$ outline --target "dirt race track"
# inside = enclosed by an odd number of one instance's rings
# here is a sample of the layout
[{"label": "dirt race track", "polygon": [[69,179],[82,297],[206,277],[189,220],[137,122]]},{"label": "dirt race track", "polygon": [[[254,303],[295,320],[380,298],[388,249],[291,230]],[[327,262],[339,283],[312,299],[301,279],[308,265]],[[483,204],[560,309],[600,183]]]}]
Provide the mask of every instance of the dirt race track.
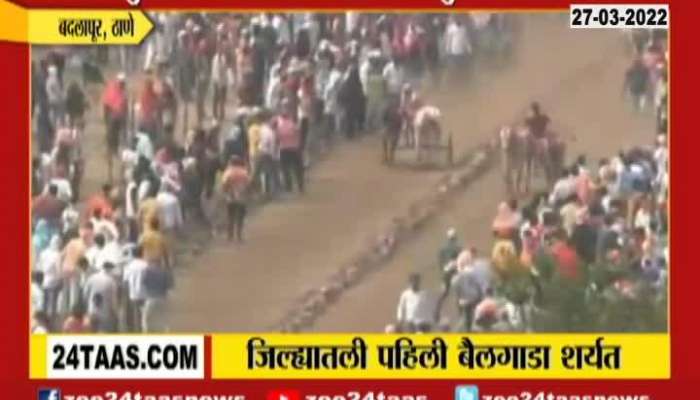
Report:
[{"label": "dirt race track", "polygon": [[[345,261],[349,259],[415,199],[432,190],[441,173],[387,167],[381,164],[379,138],[371,136],[338,146],[311,171],[305,196],[294,195],[266,206],[249,219],[246,242],[239,246],[215,239],[206,250],[180,267],[170,309],[172,331],[258,331],[270,329],[281,319],[291,303],[307,290],[320,285]],[[631,112],[621,95],[623,73],[630,60],[622,34],[608,31],[577,31],[568,29],[568,20],[562,16],[543,14],[524,17],[516,57],[512,65],[497,71],[478,69],[468,86],[430,92],[428,98],[442,108],[446,129],[453,132],[456,156],[491,138],[500,124],[514,121],[531,101],[538,100],[554,122],[554,128],[570,137],[569,154],[587,153],[591,164],[623,147],[652,140],[653,120],[650,115],[640,116]],[[317,322],[313,329],[321,331],[377,331],[394,318],[396,301],[410,271],[422,271],[428,287],[437,289],[436,254],[448,227],[454,226],[465,243],[484,251],[490,251],[488,227],[498,202],[504,197],[503,184],[497,171],[491,171],[464,191],[454,202],[399,251],[387,265],[344,294]],[[88,165],[88,180],[104,178],[104,167],[94,158]],[[94,150],[102,154],[104,144]],[[447,309],[454,308],[448,299]]]}]

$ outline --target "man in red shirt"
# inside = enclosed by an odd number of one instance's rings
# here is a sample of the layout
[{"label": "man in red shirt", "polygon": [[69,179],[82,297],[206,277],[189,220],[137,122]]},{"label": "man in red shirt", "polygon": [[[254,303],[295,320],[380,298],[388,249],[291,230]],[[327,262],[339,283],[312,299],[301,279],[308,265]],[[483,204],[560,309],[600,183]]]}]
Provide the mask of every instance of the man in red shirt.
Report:
[{"label": "man in red shirt", "polygon": [[582,278],[579,259],[577,254],[575,248],[563,232],[556,236],[558,236],[551,247],[551,252],[557,266],[559,274],[564,278],[573,280],[577,280]]},{"label": "man in red shirt", "polygon": [[58,198],[58,187],[54,184],[49,184],[48,191],[36,197],[33,202],[32,209],[32,215],[35,222],[42,218],[55,227],[59,227],[63,210],[66,208],[67,204]]},{"label": "man in red shirt", "polygon": [[100,193],[94,195],[88,200],[85,217],[87,219],[91,218],[96,210],[100,210],[102,217],[111,221],[114,212],[111,198],[112,186],[108,183],[103,185]]},{"label": "man in red shirt", "polygon": [[109,180],[112,181],[112,162],[114,157],[117,157],[120,141],[126,127],[126,122],[128,109],[127,105],[128,103],[126,89],[126,74],[120,73],[115,80],[108,83],[102,97],[102,102],[106,128],[107,128],[108,160],[108,166]]}]

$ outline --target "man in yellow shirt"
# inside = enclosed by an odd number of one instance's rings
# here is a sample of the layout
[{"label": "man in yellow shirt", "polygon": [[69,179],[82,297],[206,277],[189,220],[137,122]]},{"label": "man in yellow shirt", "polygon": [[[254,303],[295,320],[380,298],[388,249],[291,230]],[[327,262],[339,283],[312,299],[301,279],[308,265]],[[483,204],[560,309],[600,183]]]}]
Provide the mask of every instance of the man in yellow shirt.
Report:
[{"label": "man in yellow shirt", "polygon": [[155,196],[150,196],[142,201],[139,206],[139,219],[141,223],[142,231],[143,232],[147,231],[150,227],[152,221],[157,219],[160,211],[158,202]]},{"label": "man in yellow shirt", "polygon": [[516,248],[511,240],[507,239],[499,239],[494,244],[492,251],[492,264],[498,274],[502,275],[507,273],[511,267],[518,261]]},{"label": "man in yellow shirt", "polygon": [[249,160],[255,160],[258,153],[260,140],[261,140],[261,114],[260,110],[256,108],[252,112],[250,125],[247,132],[248,138],[248,142]]},{"label": "man in yellow shirt", "polygon": [[80,298],[80,280],[78,267],[80,259],[84,257],[88,249],[92,245],[94,230],[91,222],[86,222],[80,230],[78,236],[68,241],[63,250],[62,257],[62,265],[61,265],[63,281],[63,304],[64,310],[70,310],[72,306],[78,302]]},{"label": "man in yellow shirt", "polygon": [[170,258],[169,258],[167,241],[163,234],[160,231],[160,226],[159,221],[157,218],[150,220],[149,228],[143,232],[139,241],[139,245],[141,246],[143,258],[148,264],[154,264],[161,265],[167,268],[170,268]]}]

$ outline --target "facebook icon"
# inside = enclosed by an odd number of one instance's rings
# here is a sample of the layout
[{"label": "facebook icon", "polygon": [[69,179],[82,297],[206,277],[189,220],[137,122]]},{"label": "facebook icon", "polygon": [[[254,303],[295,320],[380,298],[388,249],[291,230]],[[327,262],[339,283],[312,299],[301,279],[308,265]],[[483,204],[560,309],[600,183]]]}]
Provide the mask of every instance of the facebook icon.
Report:
[{"label": "facebook icon", "polygon": [[463,385],[456,387],[455,396],[455,400],[479,400],[479,394],[478,387],[473,385]]},{"label": "facebook icon", "polygon": [[39,389],[38,394],[38,400],[61,400],[61,391],[58,389],[49,389],[43,388],[45,389]]}]

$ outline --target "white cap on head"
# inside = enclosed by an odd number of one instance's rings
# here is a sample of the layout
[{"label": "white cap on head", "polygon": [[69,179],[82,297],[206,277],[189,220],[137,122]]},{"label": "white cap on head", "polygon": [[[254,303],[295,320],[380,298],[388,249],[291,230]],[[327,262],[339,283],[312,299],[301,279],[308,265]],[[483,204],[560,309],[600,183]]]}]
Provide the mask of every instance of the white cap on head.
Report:
[{"label": "white cap on head", "polygon": [[116,77],[117,80],[122,82],[126,80],[126,74],[123,72],[119,72]]},{"label": "white cap on head", "polygon": [[449,228],[447,231],[447,237],[450,238],[455,238],[457,235],[456,229],[454,228]]}]

